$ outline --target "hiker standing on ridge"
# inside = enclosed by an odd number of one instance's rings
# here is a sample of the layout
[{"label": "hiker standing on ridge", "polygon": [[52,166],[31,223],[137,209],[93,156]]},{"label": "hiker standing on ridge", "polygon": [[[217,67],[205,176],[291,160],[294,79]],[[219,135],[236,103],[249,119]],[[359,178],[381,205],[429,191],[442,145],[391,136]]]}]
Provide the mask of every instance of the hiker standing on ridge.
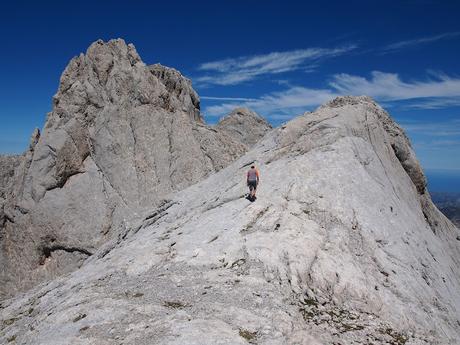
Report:
[{"label": "hiker standing on ridge", "polygon": [[253,165],[247,173],[247,184],[249,188],[250,192],[248,198],[249,200],[254,201],[256,198],[256,190],[258,185],[260,181],[259,171],[256,169],[254,165]]}]

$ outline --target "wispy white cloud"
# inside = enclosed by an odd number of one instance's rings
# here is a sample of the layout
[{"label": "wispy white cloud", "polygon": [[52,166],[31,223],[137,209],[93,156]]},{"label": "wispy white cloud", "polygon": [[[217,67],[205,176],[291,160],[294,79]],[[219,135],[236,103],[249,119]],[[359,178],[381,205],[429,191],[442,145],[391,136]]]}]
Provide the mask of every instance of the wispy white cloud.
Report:
[{"label": "wispy white cloud", "polygon": [[296,86],[290,87],[283,91],[269,93],[258,98],[244,101],[232,101],[206,107],[204,113],[209,116],[220,116],[229,112],[236,106],[244,106],[252,109],[268,117],[287,117],[303,112],[321,104],[339,95],[368,95],[381,102],[407,100],[416,102],[422,108],[424,99],[430,102],[438,102],[437,106],[441,106],[443,101],[448,105],[457,104],[454,102],[460,101],[460,78],[453,78],[443,74],[438,74],[436,79],[432,78],[422,81],[403,81],[397,74],[374,71],[369,78],[347,74],[338,74],[333,76],[327,88],[317,89]]},{"label": "wispy white cloud", "polygon": [[399,123],[409,135],[416,150],[423,150],[424,152],[433,151],[443,152],[443,155],[451,151],[455,159],[460,148],[460,119],[455,118],[447,119],[428,120],[424,119],[413,118],[411,119],[405,119]]},{"label": "wispy white cloud", "polygon": [[430,151],[438,151],[444,154],[451,152],[456,155],[460,147],[460,140],[435,140],[428,138],[420,139],[416,139],[412,138],[412,143],[416,150],[424,150],[425,152]]},{"label": "wispy white cloud", "polygon": [[207,72],[208,74],[194,79],[199,83],[205,84],[228,85],[234,85],[254,79],[262,75],[283,73],[295,70],[303,70],[306,72],[310,72],[317,67],[317,64],[320,59],[329,58],[345,54],[356,48],[355,44],[333,48],[314,48],[304,49],[282,52],[273,52],[266,54],[224,59],[201,64],[198,68],[201,71]]},{"label": "wispy white cloud", "polygon": [[213,100],[233,101],[253,101],[256,100],[252,98],[236,97],[223,97],[205,96],[200,96],[200,99]]},{"label": "wispy white cloud", "polygon": [[444,138],[437,141],[453,141],[448,137],[460,137],[460,120],[454,120],[456,119],[448,121],[407,121],[407,120],[400,123],[406,131],[410,133],[419,135],[428,136],[439,138]]},{"label": "wispy white cloud", "polygon": [[306,111],[306,109],[323,103],[337,96],[333,91],[326,89],[310,89],[302,87],[293,87],[284,91],[271,93],[254,100],[243,102],[237,102],[225,103],[217,105],[209,106],[204,111],[207,116],[221,116],[231,111],[237,106],[242,106],[250,108],[257,112],[273,118],[288,118],[297,113]]},{"label": "wispy white cloud", "polygon": [[423,81],[419,81],[405,82],[401,80],[398,74],[373,71],[369,80],[363,77],[346,74],[341,74],[335,75],[329,85],[341,94],[362,95],[367,95],[383,101],[400,100],[423,98],[453,98],[460,97],[460,78],[452,78],[440,73],[437,78]]},{"label": "wispy white cloud", "polygon": [[427,99],[421,100],[418,102],[413,103],[406,105],[407,108],[428,109],[438,109],[450,107],[456,107],[460,106],[460,98],[439,98],[437,99]]},{"label": "wispy white cloud", "polygon": [[423,37],[410,40],[401,41],[392,43],[381,48],[382,52],[385,53],[393,52],[398,50],[430,43],[442,40],[455,38],[460,36],[460,32],[448,32],[441,34]]},{"label": "wispy white cloud", "polygon": [[443,146],[441,147],[450,146],[456,146],[460,148],[460,140],[434,140],[432,143],[433,145],[438,146]]}]

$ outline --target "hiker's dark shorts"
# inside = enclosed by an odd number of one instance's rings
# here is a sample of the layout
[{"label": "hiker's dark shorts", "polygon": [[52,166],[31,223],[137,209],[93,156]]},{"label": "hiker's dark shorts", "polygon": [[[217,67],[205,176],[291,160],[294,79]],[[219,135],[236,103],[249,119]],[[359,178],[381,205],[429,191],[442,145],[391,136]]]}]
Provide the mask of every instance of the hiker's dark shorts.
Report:
[{"label": "hiker's dark shorts", "polygon": [[257,181],[248,181],[248,186],[251,191],[257,188]]}]

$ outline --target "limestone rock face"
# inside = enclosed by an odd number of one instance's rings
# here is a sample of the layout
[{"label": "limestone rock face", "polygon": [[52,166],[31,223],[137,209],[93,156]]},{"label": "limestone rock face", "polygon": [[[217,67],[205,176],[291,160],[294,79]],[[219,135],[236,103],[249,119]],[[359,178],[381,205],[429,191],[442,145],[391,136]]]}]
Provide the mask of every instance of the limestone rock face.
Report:
[{"label": "limestone rock face", "polygon": [[14,179],[14,174],[16,169],[20,164],[23,157],[19,155],[5,156],[0,154],[0,200],[5,200],[7,192],[11,187],[11,185]]},{"label": "limestone rock face", "polygon": [[[424,176],[406,136],[384,110],[367,97],[343,97],[295,119],[268,134],[246,154],[227,167],[176,194],[169,200],[129,224],[122,237],[103,246],[78,270],[15,298],[3,302],[0,313],[0,340],[5,343],[12,339],[21,344],[112,344],[119,341],[128,344],[335,344],[457,344],[460,337],[460,242],[455,239],[460,233],[433,205],[424,185]],[[262,182],[257,191],[258,198],[253,204],[245,198],[244,174],[252,162],[259,167]]]},{"label": "limestone rock face", "polygon": [[[205,125],[200,114],[199,99],[188,80],[175,70],[160,65],[146,66],[141,60],[134,46],[119,39],[108,42],[98,41],[90,46],[86,53],[72,59],[62,75],[58,91],[53,100],[53,110],[49,114],[42,134],[35,133],[30,148],[15,171],[15,177],[11,177],[12,170],[1,170],[1,194],[9,194],[2,206],[1,248],[0,257],[0,298],[29,287],[39,282],[76,268],[103,243],[118,236],[129,218],[142,213],[144,209],[158,206],[169,193],[180,190],[223,168],[246,151],[246,146],[226,134]],[[0,163],[10,165],[16,158],[2,158]]]},{"label": "limestone rock face", "polygon": [[236,139],[245,145],[250,147],[257,143],[266,133],[272,129],[271,125],[262,117],[247,108],[237,108],[220,120],[216,126],[217,129],[227,134]]},{"label": "limestone rock face", "polygon": [[[10,222],[14,221],[5,213],[5,206],[8,206],[8,200],[12,200],[12,191],[15,189],[20,190],[19,186],[23,186],[25,173],[29,167],[34,148],[40,136],[40,130],[35,129],[30,139],[29,149],[22,155],[4,156],[0,155],[0,243],[4,234],[3,229],[7,220]],[[0,263],[3,263],[4,251],[0,249]]]},{"label": "limestone rock face", "polygon": [[20,163],[22,156],[18,155],[14,155],[10,156],[6,155],[0,155],[0,193],[0,197],[4,198],[5,192],[10,186],[13,179],[15,170]]},{"label": "limestone rock face", "polygon": [[6,221],[4,211],[4,205],[6,201],[8,191],[9,191],[14,180],[15,171],[20,164],[22,160],[22,156],[16,155],[8,156],[0,155],[0,226],[1,228]]}]

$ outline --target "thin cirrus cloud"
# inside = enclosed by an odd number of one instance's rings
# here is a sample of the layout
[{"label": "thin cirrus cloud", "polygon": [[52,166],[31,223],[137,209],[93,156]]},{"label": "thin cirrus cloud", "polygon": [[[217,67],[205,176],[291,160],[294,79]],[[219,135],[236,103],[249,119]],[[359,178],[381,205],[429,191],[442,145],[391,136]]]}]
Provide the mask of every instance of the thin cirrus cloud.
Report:
[{"label": "thin cirrus cloud", "polygon": [[348,45],[334,48],[314,48],[304,49],[282,52],[273,52],[266,54],[231,58],[204,63],[199,66],[198,70],[208,73],[194,80],[201,84],[228,85],[234,85],[249,81],[263,75],[272,74],[277,74],[297,70],[303,70],[310,73],[316,66],[319,60],[334,57],[345,54],[356,48],[356,45]]},{"label": "thin cirrus cloud", "polygon": [[256,100],[252,98],[238,97],[222,97],[204,96],[199,97],[202,99],[210,100],[214,100],[231,101],[251,101]]},{"label": "thin cirrus cloud", "polygon": [[406,108],[423,109],[438,109],[450,107],[459,107],[460,105],[460,97],[455,98],[455,97],[451,98],[445,97],[446,98],[435,99],[437,98],[430,99],[426,99],[422,100],[419,102],[411,102],[413,103],[407,105]]},{"label": "thin cirrus cloud", "polygon": [[[235,85],[250,81],[264,75],[277,74],[298,70],[302,70],[308,73],[316,70],[318,66],[318,61],[327,58],[337,57],[348,53],[356,49],[358,45],[352,44],[331,48],[313,48],[303,49],[281,52],[273,52],[266,54],[231,58],[203,63],[198,66],[198,70],[207,74],[193,79],[198,83],[202,85],[219,85],[224,86]],[[445,32],[445,33],[396,42],[384,46],[375,50],[373,49],[367,51],[385,54],[439,41],[460,37],[460,32]]]},{"label": "thin cirrus cloud", "polygon": [[460,147],[460,119],[454,119],[439,121],[409,120],[407,119],[399,124],[409,133],[416,147],[432,150],[434,149],[451,150],[458,152],[458,148]]},{"label": "thin cirrus cloud", "polygon": [[460,119],[452,119],[448,121],[429,122],[431,121],[403,121],[401,124],[405,130],[414,134],[433,136],[437,138],[443,138],[438,140],[446,141],[453,140],[448,137],[460,137]]},{"label": "thin cirrus cloud", "polygon": [[342,95],[368,95],[379,101],[390,102],[404,101],[415,102],[416,106],[422,109],[425,99],[428,108],[433,107],[435,102],[437,107],[449,106],[460,100],[460,79],[450,77],[444,74],[432,74],[432,78],[424,81],[403,81],[398,74],[373,71],[369,78],[342,73],[334,75],[326,88],[316,89],[297,86],[281,91],[269,93],[258,98],[245,101],[230,101],[206,107],[204,111],[207,116],[222,116],[237,106],[242,106],[250,108],[273,119],[280,118],[287,118],[321,104],[335,97]]},{"label": "thin cirrus cloud", "polygon": [[205,114],[209,116],[221,116],[231,111],[237,106],[247,107],[272,119],[287,119],[300,112],[304,112],[307,108],[321,104],[339,95],[330,90],[326,89],[312,89],[301,87],[292,87],[286,90],[278,92],[274,92],[264,95],[258,99],[242,102],[227,102],[220,104],[206,107]]},{"label": "thin cirrus cloud", "polygon": [[447,32],[441,34],[430,36],[423,37],[415,39],[396,42],[387,45],[381,48],[381,52],[385,54],[386,53],[394,52],[400,50],[412,47],[430,43],[442,40],[450,39],[455,38],[460,36],[460,32]]},{"label": "thin cirrus cloud", "polygon": [[330,86],[341,94],[350,94],[354,95],[361,94],[365,94],[382,101],[403,100],[422,98],[447,98],[460,97],[460,79],[456,78],[452,78],[444,74],[436,74],[434,79],[423,81],[403,82],[397,73],[387,73],[376,71],[372,71],[370,80],[363,77],[347,74],[340,74],[334,75],[333,79],[330,83]]}]

